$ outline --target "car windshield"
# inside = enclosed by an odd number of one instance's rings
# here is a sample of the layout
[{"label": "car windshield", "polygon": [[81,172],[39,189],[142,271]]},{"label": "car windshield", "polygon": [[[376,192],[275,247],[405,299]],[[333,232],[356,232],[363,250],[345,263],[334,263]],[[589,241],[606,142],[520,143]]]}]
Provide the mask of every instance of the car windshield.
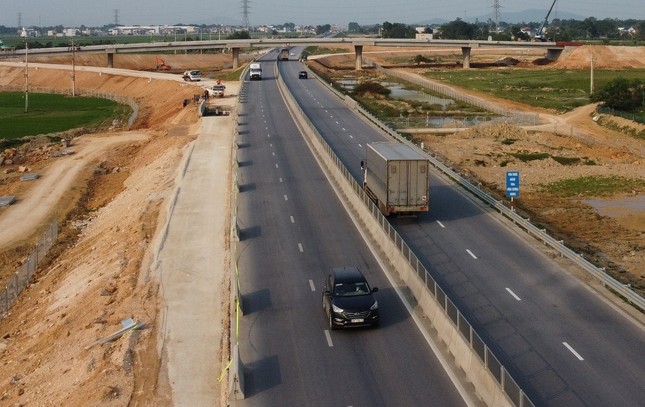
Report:
[{"label": "car windshield", "polygon": [[334,288],[334,296],[342,297],[355,296],[366,295],[370,293],[369,288],[365,282],[356,282],[352,283],[337,283]]}]

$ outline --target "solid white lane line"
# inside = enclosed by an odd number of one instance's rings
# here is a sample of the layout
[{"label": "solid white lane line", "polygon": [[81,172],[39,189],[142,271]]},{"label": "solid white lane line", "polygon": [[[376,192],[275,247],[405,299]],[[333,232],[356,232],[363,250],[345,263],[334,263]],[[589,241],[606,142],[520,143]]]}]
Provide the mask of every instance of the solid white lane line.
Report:
[{"label": "solid white lane line", "polygon": [[581,361],[585,360],[581,357],[581,355],[576,352],[567,342],[562,342],[565,347],[579,360]]},{"label": "solid white lane line", "polygon": [[316,291],[315,286],[313,280],[310,279],[309,281],[310,287],[312,292],[315,292]]},{"label": "solid white lane line", "polygon": [[326,337],[327,343],[329,347],[333,347],[333,344],[329,330],[324,330],[325,335]]},{"label": "solid white lane line", "polygon": [[436,221],[440,226],[441,228],[445,228],[445,226],[441,223],[443,222],[437,221]]},{"label": "solid white lane line", "polygon": [[506,289],[512,297],[513,296],[517,301],[521,301],[521,300],[510,288],[506,288]]},{"label": "solid white lane line", "polygon": [[468,249],[466,250],[469,255],[474,259],[477,259],[477,257]]},{"label": "solid white lane line", "polygon": [[303,246],[301,243],[298,243],[299,251],[302,252],[304,251]]},{"label": "solid white lane line", "polygon": [[295,223],[295,220],[293,216],[290,216],[291,223]]}]

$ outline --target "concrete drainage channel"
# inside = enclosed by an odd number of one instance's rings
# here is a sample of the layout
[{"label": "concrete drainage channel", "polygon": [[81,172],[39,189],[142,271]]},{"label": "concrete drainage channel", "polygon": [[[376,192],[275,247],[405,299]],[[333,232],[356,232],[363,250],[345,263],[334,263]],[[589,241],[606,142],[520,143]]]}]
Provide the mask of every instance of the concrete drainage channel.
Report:
[{"label": "concrete drainage channel", "polygon": [[[278,74],[278,83],[284,98],[298,123],[310,148],[356,224],[377,249],[384,263],[391,265],[391,269],[411,293],[425,317],[429,320],[436,333],[432,336],[444,344],[441,357],[451,356],[451,366],[462,370],[467,381],[474,387],[477,398],[486,405],[498,407],[509,406],[530,407],[534,405],[463,316],[441,288],[437,284],[407,245],[363,191],[299,107]],[[231,361],[229,365],[229,397],[236,399],[244,398],[243,368],[237,342],[231,344]],[[241,313],[238,285],[233,283],[234,308],[231,329],[231,338],[237,338],[237,319]],[[237,225],[234,217],[232,227],[233,235],[237,237]],[[237,268],[231,271],[237,276]]]}]

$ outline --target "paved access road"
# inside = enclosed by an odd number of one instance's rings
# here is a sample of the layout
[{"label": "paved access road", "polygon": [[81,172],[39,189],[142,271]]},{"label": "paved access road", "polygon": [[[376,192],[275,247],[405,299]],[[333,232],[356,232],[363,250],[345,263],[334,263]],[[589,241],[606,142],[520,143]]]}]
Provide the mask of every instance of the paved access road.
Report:
[{"label": "paved access road", "polygon": [[[537,243],[504,225],[496,214],[476,203],[436,173],[431,179],[430,211],[416,219],[391,219],[392,223],[442,287],[537,405],[562,406],[643,406],[643,379],[645,372],[645,332],[642,327],[623,316],[577,279],[568,274],[540,251],[532,246]],[[339,97],[332,94],[316,79],[298,80],[297,72],[303,67],[298,61],[280,64],[282,74],[300,105],[357,180],[362,180],[359,162],[365,158],[365,146],[368,142],[384,140],[384,136],[349,110]]]},{"label": "paved access road", "polygon": [[[240,324],[240,351],[245,373],[245,400],[231,401],[234,406],[410,406],[426,405],[457,406],[466,405],[442,366],[433,353],[344,209],[295,126],[279,94],[272,68],[276,62],[263,62],[263,80],[250,82],[244,95],[237,154],[239,183],[238,218],[241,240],[235,253],[240,274],[244,314]],[[321,304],[322,283],[330,267],[358,265],[373,285],[380,289],[376,296],[382,311],[382,322],[379,328],[329,331]]]}]

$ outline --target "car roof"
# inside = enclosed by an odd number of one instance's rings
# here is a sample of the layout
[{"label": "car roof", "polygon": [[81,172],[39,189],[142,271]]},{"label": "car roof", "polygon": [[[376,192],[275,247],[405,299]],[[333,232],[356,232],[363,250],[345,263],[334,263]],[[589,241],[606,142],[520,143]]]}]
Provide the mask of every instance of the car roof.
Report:
[{"label": "car roof", "polygon": [[356,267],[342,267],[340,268],[331,268],[331,274],[333,275],[335,283],[344,282],[348,282],[365,281],[365,278],[360,270]]}]

